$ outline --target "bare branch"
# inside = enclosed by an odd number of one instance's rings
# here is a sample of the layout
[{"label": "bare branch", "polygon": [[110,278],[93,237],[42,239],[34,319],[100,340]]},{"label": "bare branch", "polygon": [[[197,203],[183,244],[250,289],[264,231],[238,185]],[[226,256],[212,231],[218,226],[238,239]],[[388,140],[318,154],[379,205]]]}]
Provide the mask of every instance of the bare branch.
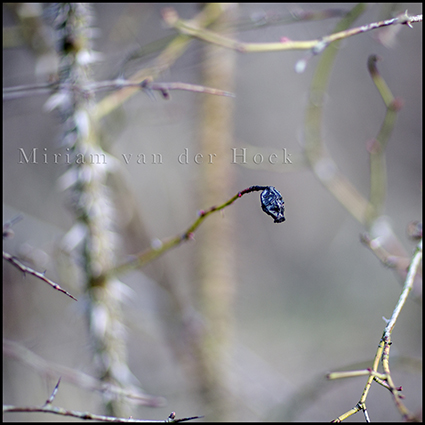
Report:
[{"label": "bare branch", "polygon": [[39,412],[56,414],[63,416],[73,417],[85,420],[92,420],[108,422],[121,422],[128,423],[126,422],[136,423],[144,422],[163,423],[174,423],[187,421],[201,418],[204,416],[197,416],[175,419],[175,412],[172,412],[167,419],[162,421],[158,420],[148,420],[128,418],[121,418],[110,416],[97,415],[92,413],[69,410],[61,407],[55,407],[51,405],[52,402],[57,393],[61,379],[59,379],[51,395],[44,405],[40,407],[35,407],[31,406],[27,407],[19,407],[7,405],[3,405],[3,413],[8,412]]},{"label": "bare branch", "polygon": [[111,416],[96,415],[89,412],[85,412],[70,410],[60,407],[56,407],[48,405],[41,407],[35,407],[31,406],[25,407],[20,407],[8,405],[3,405],[3,413],[10,412],[31,412],[50,413],[70,417],[78,418],[84,420],[92,420],[105,422],[124,423],[176,423],[203,418],[203,416],[196,416],[178,419],[170,419],[170,417],[165,420],[152,420],[128,418],[119,418]]},{"label": "bare branch", "polygon": [[388,323],[385,329],[384,334],[385,337],[389,337],[394,327],[400,313],[413,286],[414,278],[417,272],[422,259],[422,239],[418,245],[416,249],[415,253],[409,267],[408,273],[404,284],[403,289],[396,306]]},{"label": "bare branch", "polygon": [[[198,212],[199,216],[185,232],[165,241],[157,241],[156,246],[135,255],[128,261],[112,269],[107,273],[115,275],[130,269],[141,267],[160,256],[172,248],[187,240],[192,240],[194,233],[208,215],[225,208],[241,197],[245,194],[256,191],[260,191],[267,192],[267,198],[269,195],[268,191],[274,189],[273,196],[274,203],[271,205],[271,209],[280,209],[275,212],[265,211],[269,208],[265,203],[263,195],[261,198],[262,208],[264,212],[273,216],[275,223],[279,223],[285,220],[283,213],[283,201],[280,194],[276,189],[271,186],[252,186],[243,190],[221,205],[211,207],[207,210],[202,210]],[[280,195],[280,200],[278,199]]]},{"label": "bare branch", "polygon": [[408,16],[407,13],[395,18],[383,21],[379,21],[358,27],[341,31],[325,36],[320,39],[301,41],[284,40],[279,42],[257,43],[247,43],[234,40],[217,33],[195,26],[192,22],[183,20],[179,18],[177,12],[171,8],[166,8],[163,13],[163,19],[169,26],[174,28],[182,34],[197,38],[201,40],[244,53],[264,52],[288,50],[316,50],[320,52],[332,42],[344,39],[359,34],[383,27],[399,24],[407,25],[412,28],[412,23],[422,22],[422,15],[412,16]]},{"label": "bare branch", "polygon": [[[374,359],[372,368],[365,370],[334,372],[327,375],[327,379],[337,379],[365,375],[369,375],[360,400],[355,407],[346,412],[332,422],[341,422],[361,410],[364,412],[366,419],[368,419],[366,404],[366,400],[373,381],[375,381],[389,390],[393,397],[396,406],[404,420],[415,420],[401,400],[405,397],[400,393],[403,387],[396,387],[393,381],[389,365],[389,355],[391,344],[391,333],[413,285],[414,278],[418,270],[419,265],[422,259],[422,239],[418,245],[412,259],[402,292],[393,312],[391,319],[386,321],[387,323],[376,353]],[[378,366],[381,359],[384,373],[378,373]]]},{"label": "bare branch", "polygon": [[152,83],[150,79],[146,79],[139,83],[121,79],[106,81],[93,83],[76,85],[64,83],[33,84],[7,88],[3,90],[3,99],[8,100],[37,95],[48,94],[54,91],[61,90],[68,90],[77,91],[82,93],[119,90],[126,88],[138,88],[147,91],[160,91],[164,98],[168,100],[169,96],[168,91],[174,90],[189,91],[197,93],[202,93],[221,96],[235,97],[234,94],[226,91],[203,86],[179,82],[159,83]]},{"label": "bare branch", "polygon": [[3,259],[4,259],[12,264],[24,273],[27,273],[34,276],[47,283],[52,287],[57,290],[65,294],[77,302],[77,299],[64,289],[58,284],[45,277],[45,272],[41,273],[36,271],[31,268],[26,266],[20,262],[17,258],[3,251]]}]

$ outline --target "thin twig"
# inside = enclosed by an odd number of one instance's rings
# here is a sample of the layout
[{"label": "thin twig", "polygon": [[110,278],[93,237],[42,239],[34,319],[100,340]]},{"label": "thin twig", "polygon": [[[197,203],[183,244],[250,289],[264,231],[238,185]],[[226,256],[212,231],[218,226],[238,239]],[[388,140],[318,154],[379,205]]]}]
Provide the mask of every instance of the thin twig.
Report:
[{"label": "thin twig", "polygon": [[239,20],[235,23],[232,23],[228,25],[219,25],[220,30],[229,28],[233,31],[244,31],[273,26],[292,24],[300,22],[317,21],[338,17],[340,17],[346,14],[346,10],[334,8],[328,8],[330,9],[318,10],[293,10],[291,13],[282,15],[275,11],[271,12],[266,12],[262,15],[256,16],[252,16],[246,20]]},{"label": "thin twig", "polygon": [[169,250],[183,242],[193,239],[194,232],[199,227],[206,217],[215,212],[223,209],[230,205],[245,194],[255,191],[265,190],[268,186],[252,186],[240,192],[224,203],[218,206],[214,206],[206,210],[199,211],[199,216],[185,232],[167,240],[157,242],[154,247],[136,254],[128,261],[110,270],[108,274],[116,275],[128,270],[144,266],[144,265],[162,255]]},{"label": "thin twig", "polygon": [[395,99],[391,91],[383,78],[378,71],[376,64],[379,59],[378,55],[371,55],[368,60],[368,68],[373,81],[379,92],[387,108],[385,117],[379,132],[375,139],[370,142],[368,146],[368,150],[370,155],[370,192],[368,210],[366,214],[366,223],[370,226],[374,221],[378,217],[382,214],[386,197],[387,179],[385,149],[395,124],[397,113],[401,108],[402,104],[401,100]]},{"label": "thin twig", "polygon": [[70,410],[60,407],[56,407],[48,405],[40,407],[35,407],[31,406],[25,407],[20,407],[8,405],[3,405],[3,413],[10,412],[37,412],[50,413],[70,417],[78,418],[84,420],[92,420],[105,422],[126,423],[176,423],[203,418],[203,416],[195,416],[187,418],[173,419],[168,418],[165,420],[152,420],[128,418],[121,418],[110,416],[97,415],[89,412],[85,412]]},{"label": "thin twig", "polygon": [[41,84],[33,84],[7,88],[3,90],[3,100],[10,100],[40,94],[48,94],[54,91],[63,90],[70,90],[83,93],[106,91],[121,90],[125,88],[136,88],[147,91],[160,91],[164,98],[169,98],[168,91],[175,90],[188,91],[198,93],[202,93],[221,96],[235,97],[234,94],[226,91],[203,86],[179,82],[153,83],[148,79],[143,80],[141,83],[120,79],[84,84],[55,83]]},{"label": "thin twig", "polygon": [[143,422],[168,423],[181,422],[201,418],[204,416],[197,416],[175,419],[175,412],[172,412],[167,419],[163,421],[153,420],[147,420],[128,418],[120,418],[109,416],[98,415],[87,412],[74,411],[52,406],[51,404],[57,393],[61,379],[60,377],[51,395],[44,405],[40,407],[19,407],[7,405],[3,405],[3,413],[8,412],[42,412],[56,414],[63,416],[75,417],[86,420],[94,420],[108,422]]},{"label": "thin twig", "polygon": [[389,321],[388,322],[384,332],[384,337],[389,337],[394,327],[400,313],[402,309],[413,286],[414,279],[417,273],[420,264],[422,259],[422,239],[417,246],[412,260],[409,267],[406,279],[404,284],[403,289],[396,306]]},{"label": "thin twig", "polygon": [[60,377],[51,395],[50,396],[46,401],[43,407],[47,406],[48,405],[52,404],[53,401],[58,391],[60,382],[61,382],[61,377]]},{"label": "thin twig", "polygon": [[45,274],[36,271],[31,268],[26,266],[20,262],[17,258],[3,251],[3,259],[4,259],[12,264],[24,273],[27,273],[36,277],[45,282],[55,289],[65,294],[77,302],[77,299],[65,290],[58,284],[45,277]]},{"label": "thin twig", "polygon": [[[395,403],[404,420],[415,420],[401,400],[403,397],[400,393],[403,387],[396,387],[393,382],[389,365],[389,354],[391,343],[391,333],[413,285],[414,278],[418,270],[419,265],[422,259],[422,239],[417,246],[411,262],[409,268],[402,292],[395,307],[390,320],[388,320],[382,337],[379,343],[377,351],[375,355],[372,368],[367,371],[369,375],[367,381],[360,399],[356,406],[338,417],[332,422],[340,422],[346,419],[361,410],[367,415],[366,406],[366,401],[371,385],[374,380],[389,390],[392,394]],[[328,374],[328,379],[335,379],[356,376],[360,376],[366,374],[363,369],[358,371],[342,372],[335,372]],[[377,372],[381,357],[384,373]]]},{"label": "thin twig", "polygon": [[373,239],[366,233],[360,235],[360,241],[371,250],[384,266],[391,268],[396,268],[400,258],[390,254],[379,242],[379,238]]},{"label": "thin twig", "polygon": [[[155,79],[162,73],[171,67],[180,56],[186,51],[193,40],[192,38],[182,34],[178,34],[167,46],[155,60],[153,66],[139,70],[129,78],[130,81],[139,83],[148,78]],[[118,107],[137,92],[137,88],[129,88],[115,92],[107,96],[98,103],[93,111],[93,118],[98,120],[107,115],[113,110]],[[208,26],[216,20],[231,5],[223,3],[208,3],[202,10],[193,20],[197,26],[202,27]]]},{"label": "thin twig", "polygon": [[3,224],[3,237],[4,239],[13,238],[14,236],[14,231],[11,229],[13,225],[17,223],[23,219],[23,216],[20,214],[17,215]]},{"label": "thin twig", "polygon": [[422,15],[412,16],[408,16],[407,12],[403,15],[392,19],[371,23],[355,28],[343,30],[323,37],[319,39],[304,41],[298,41],[286,40],[278,42],[260,43],[247,43],[234,40],[217,33],[198,27],[191,22],[180,19],[176,11],[171,8],[167,8],[166,12],[162,14],[165,22],[182,34],[197,38],[210,43],[216,44],[223,47],[232,49],[243,53],[266,52],[288,50],[306,50],[313,49],[321,51],[331,43],[340,40],[383,27],[398,24],[403,24],[412,27],[411,23],[422,22]]},{"label": "thin twig", "polygon": [[414,420],[413,414],[412,416],[409,411],[402,401],[402,395],[400,394],[401,388],[396,388],[393,381],[392,376],[390,371],[389,360],[390,347],[392,343],[389,336],[383,336],[384,344],[384,349],[382,357],[382,364],[385,375],[385,379],[388,384],[388,388],[393,396],[394,402],[402,417],[404,421],[410,421]]}]

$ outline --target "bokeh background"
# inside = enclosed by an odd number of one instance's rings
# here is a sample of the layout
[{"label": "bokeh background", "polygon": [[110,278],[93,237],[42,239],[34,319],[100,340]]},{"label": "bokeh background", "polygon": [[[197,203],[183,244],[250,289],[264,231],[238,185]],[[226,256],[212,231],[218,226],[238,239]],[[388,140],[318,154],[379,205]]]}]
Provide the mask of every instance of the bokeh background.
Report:
[{"label": "bokeh background", "polygon": [[[359,235],[366,230],[331,196],[308,168],[286,172],[292,164],[277,164],[267,169],[253,163],[248,154],[248,165],[233,164],[233,180],[217,204],[250,185],[273,185],[284,195],[287,222],[277,225],[261,211],[257,193],[246,195],[232,205],[235,269],[232,348],[228,356],[236,401],[231,420],[268,420],[329,421],[357,404],[365,383],[365,377],[327,383],[325,373],[372,360],[385,325],[382,316],[389,318],[401,291],[400,280],[360,243]],[[343,40],[331,75],[322,131],[326,146],[341,170],[366,198],[369,190],[369,168],[366,142],[377,135],[386,109],[367,71],[367,58],[376,53],[383,59],[377,65],[394,95],[405,101],[387,148],[388,188],[385,214],[409,255],[416,245],[406,236],[407,224],[422,217],[422,24],[398,26],[385,45],[377,30]],[[199,175],[202,166],[191,160],[197,152],[208,155],[199,145],[199,112],[203,94],[173,92],[170,101],[140,93],[102,121],[103,144],[120,159],[120,177],[110,183],[117,201],[117,225],[121,230],[123,255],[145,248],[151,239],[178,235],[196,219],[196,212],[213,205],[200,205]],[[48,95],[33,96],[3,102],[3,221],[22,213],[24,220],[14,226],[15,238],[4,241],[4,249],[53,279],[78,298],[83,297],[82,288],[65,279],[58,264],[57,245],[74,221],[59,183],[66,164],[19,164],[18,148],[56,151],[61,132],[57,117],[42,110]],[[194,284],[198,233],[194,240],[169,252],[155,264],[122,277],[133,292],[125,307],[130,367],[147,393],[165,397],[168,405],[156,408],[138,407],[134,418],[165,419],[173,411],[180,417],[204,414],[186,372],[173,351],[162,321],[165,291],[155,282],[163,270],[172,276],[172,283],[190,299]],[[293,155],[301,151],[308,91],[318,58],[313,56],[302,75],[293,70],[306,51],[245,54],[236,54],[234,114],[234,148],[253,146],[249,154],[256,153],[255,147],[280,155],[283,148]],[[5,262],[3,290],[3,337],[20,343],[48,361],[93,374],[83,307],[33,277],[26,276]],[[140,47],[174,33],[161,21],[161,11],[167,4],[98,4],[94,5],[97,33],[94,49],[103,54],[102,62],[93,67],[96,81],[134,73],[150,61],[134,54]],[[406,405],[414,414],[422,414],[422,303],[413,298],[408,301],[393,332],[394,376],[396,385],[402,385]],[[3,403],[20,406],[42,405],[57,382],[8,355],[3,357]],[[267,42],[286,37],[295,40],[310,40],[332,32],[339,18],[267,26],[248,31],[233,30],[233,36],[244,41]],[[3,83],[5,88],[41,81],[36,73],[37,55],[26,43],[3,49]],[[200,84],[204,42],[194,41],[189,50],[160,79]],[[349,10],[352,4],[261,4],[239,5],[239,20],[257,19],[267,14],[290,15],[298,11],[338,8]],[[63,381],[54,404],[68,409],[100,413],[99,395]],[[372,421],[398,421],[400,417],[388,391],[374,384],[367,401]],[[383,5],[370,5],[355,26],[383,19]],[[9,413],[4,420],[62,420],[54,415]],[[188,20],[199,12],[198,4],[173,4],[181,17]],[[131,228],[132,210],[137,209],[146,239],[138,240]],[[12,10],[3,5],[3,28],[18,25]],[[124,163],[122,154],[146,154],[146,164]],[[422,13],[422,4],[402,5],[411,15]],[[190,164],[180,164],[176,158],[188,148]],[[163,164],[151,164],[151,153],[162,153]],[[359,413],[350,420],[363,420]]]}]

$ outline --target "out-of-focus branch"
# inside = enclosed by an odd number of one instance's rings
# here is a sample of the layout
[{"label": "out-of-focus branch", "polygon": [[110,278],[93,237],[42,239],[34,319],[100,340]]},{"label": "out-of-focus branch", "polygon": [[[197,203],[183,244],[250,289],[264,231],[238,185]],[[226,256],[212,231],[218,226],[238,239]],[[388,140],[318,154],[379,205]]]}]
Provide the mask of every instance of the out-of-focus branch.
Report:
[{"label": "out-of-focus branch", "polygon": [[[187,49],[191,43],[192,38],[186,35],[180,34],[172,40],[156,59],[152,67],[141,69],[129,78],[130,81],[139,83],[148,78],[155,79],[163,72],[170,68],[175,62]],[[136,93],[138,89],[131,87],[115,92],[100,101],[94,108],[93,113],[93,117],[98,120],[107,115]],[[200,27],[204,27],[208,26],[213,22],[224,12],[229,5],[216,3],[211,3],[206,5],[203,9],[191,22]]]},{"label": "out-of-focus branch", "polygon": [[276,11],[264,11],[263,14],[257,14],[246,20],[239,20],[235,23],[231,23],[228,25],[219,25],[219,29],[226,29],[229,27],[234,31],[240,32],[241,31],[257,29],[268,27],[302,22],[317,21],[338,17],[344,16],[347,11],[343,9],[333,8],[321,10],[312,10],[294,9],[289,13],[281,14]]},{"label": "out-of-focus branch", "polygon": [[[233,320],[233,305],[237,282],[234,257],[235,253],[234,214],[233,208],[225,217],[208,220],[205,224],[194,257],[196,274],[193,283],[193,290],[197,306],[206,325],[203,331],[193,345],[195,386],[200,395],[203,409],[207,414],[207,421],[229,421],[235,406],[235,395],[231,390],[229,370],[225,365],[227,356],[234,349]],[[222,97],[202,96],[198,118],[199,149],[203,152],[215,152],[218,158],[223,158],[234,145],[234,102]],[[237,56],[236,52],[211,44],[202,44],[201,71],[200,77],[203,85],[223,88],[232,91],[237,79],[236,60]],[[218,160],[214,167],[204,163],[200,168],[197,180],[197,189],[201,205],[210,205],[221,196],[230,194],[234,185],[234,168],[230,162]],[[230,24],[236,21],[238,11],[237,4],[220,18],[212,25],[214,30],[221,24]]]},{"label": "out-of-focus branch", "polygon": [[[336,42],[323,52],[318,63],[310,88],[309,102],[306,113],[305,130],[305,153],[312,169],[318,179],[355,218],[362,223],[368,206],[368,202],[339,170],[331,157],[325,147],[321,135],[324,100],[327,89],[328,82],[335,58],[338,51],[339,42]],[[365,10],[365,5],[356,5],[338,24],[335,30],[337,32],[345,31]]]},{"label": "out-of-focus branch", "polygon": [[30,367],[43,377],[56,378],[59,376],[64,380],[82,389],[89,391],[97,391],[100,393],[106,393],[128,398],[135,404],[153,407],[157,407],[165,405],[165,398],[146,394],[140,389],[136,387],[129,389],[125,389],[107,382],[103,382],[96,378],[74,369],[47,361],[22,345],[10,340],[3,339],[3,352],[4,356],[12,358]]},{"label": "out-of-focus branch", "polygon": [[[105,382],[128,389],[137,380],[128,369],[126,336],[120,292],[125,285],[116,279],[98,279],[114,263],[120,238],[114,225],[117,219],[107,184],[108,170],[93,163],[78,163],[74,161],[69,167],[68,172],[73,179],[69,186],[71,205],[76,222],[70,232],[77,228],[81,229],[81,241],[76,259],[81,272],[81,280],[84,286],[87,302],[86,313],[95,366],[99,377]],[[57,41],[59,60],[59,83],[71,86],[89,86],[91,82],[92,64],[95,53],[92,48],[93,24],[93,12],[91,6],[85,3],[60,3],[50,5],[53,24]],[[51,106],[58,112],[62,122],[63,142],[75,156],[89,152],[99,156],[105,154],[100,145],[98,126],[91,113],[95,93],[88,91],[62,89],[49,99]],[[105,393],[103,400],[105,409],[110,416],[128,416],[132,407],[124,397],[111,398]]]},{"label": "out-of-focus branch", "polygon": [[3,100],[10,100],[40,94],[48,94],[54,91],[66,90],[71,91],[76,91],[82,94],[87,93],[93,93],[103,91],[107,91],[120,90],[126,88],[138,88],[147,92],[150,94],[153,91],[160,91],[162,95],[165,99],[169,99],[170,96],[168,92],[174,90],[178,90],[209,94],[221,96],[236,97],[233,93],[221,90],[203,86],[179,82],[159,83],[153,83],[150,79],[146,79],[139,83],[120,79],[109,81],[96,82],[85,84],[53,83],[46,83],[18,86],[3,89]]},{"label": "out-of-focus branch", "polygon": [[376,138],[369,143],[368,148],[370,155],[370,193],[368,210],[365,217],[366,223],[370,226],[374,221],[378,217],[382,214],[385,203],[387,179],[385,153],[385,149],[395,124],[396,116],[402,105],[402,103],[399,99],[395,99],[385,81],[377,70],[376,63],[379,58],[375,55],[371,55],[368,60],[368,68],[371,76],[387,108],[387,111],[381,128]]}]

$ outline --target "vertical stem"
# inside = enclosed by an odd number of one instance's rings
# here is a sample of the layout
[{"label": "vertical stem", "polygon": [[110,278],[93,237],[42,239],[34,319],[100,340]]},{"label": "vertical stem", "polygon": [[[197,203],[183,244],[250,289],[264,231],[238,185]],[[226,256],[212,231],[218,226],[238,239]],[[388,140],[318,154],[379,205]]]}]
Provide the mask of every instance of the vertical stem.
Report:
[{"label": "vertical stem", "polygon": [[[200,393],[205,405],[208,420],[226,420],[230,407],[228,391],[228,377],[226,366],[230,363],[228,359],[232,332],[232,305],[235,283],[232,209],[227,209],[224,214],[219,214],[205,221],[197,255],[198,271],[197,291],[199,305],[206,322],[206,326],[199,346],[197,362]],[[233,99],[216,96],[203,96],[202,100],[200,145],[204,156],[200,179],[200,205],[214,205],[220,200],[233,193],[233,169],[229,159],[233,138]],[[234,83],[235,61],[236,52],[207,43],[203,48],[202,71],[203,85],[232,91]],[[232,8],[226,11],[216,23],[222,24],[232,19],[236,11]],[[215,154],[209,164],[208,153]]]},{"label": "vertical stem", "polygon": [[[127,357],[124,328],[120,298],[120,282],[109,277],[102,277],[115,261],[115,247],[117,243],[117,235],[113,230],[115,215],[106,185],[107,165],[102,165],[102,161],[90,160],[109,156],[100,147],[96,125],[91,114],[94,95],[89,89],[81,90],[91,80],[90,58],[92,54],[90,36],[92,11],[90,5],[83,3],[60,3],[50,6],[57,35],[57,42],[60,59],[59,79],[66,87],[56,94],[59,112],[63,123],[63,144],[67,147],[72,159],[68,175],[73,181],[70,187],[70,196],[76,222],[74,226],[84,230],[81,255],[79,259],[88,300],[87,311],[90,336],[99,377],[105,382],[121,386],[127,385],[131,375],[127,367]],[[129,414],[123,407],[123,402],[105,394],[104,401],[108,415],[118,416],[122,417]]]}]

